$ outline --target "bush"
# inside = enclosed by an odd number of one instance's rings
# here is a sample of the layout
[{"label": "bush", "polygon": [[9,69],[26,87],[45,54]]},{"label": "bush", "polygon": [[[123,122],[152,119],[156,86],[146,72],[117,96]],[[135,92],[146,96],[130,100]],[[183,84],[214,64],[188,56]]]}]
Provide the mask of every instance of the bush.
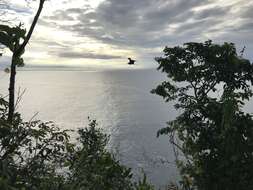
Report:
[{"label": "bush", "polygon": [[88,189],[93,190],[98,189],[118,190],[116,189],[128,190],[132,189],[131,177],[132,179],[131,169],[127,168],[123,166],[117,161],[113,155],[108,152],[105,148],[109,139],[107,135],[103,134],[100,129],[96,128],[97,122],[94,120],[89,123],[89,128],[81,129],[78,132],[80,137],[78,139],[81,144],[71,155],[69,165],[70,163],[70,181],[73,189]]}]

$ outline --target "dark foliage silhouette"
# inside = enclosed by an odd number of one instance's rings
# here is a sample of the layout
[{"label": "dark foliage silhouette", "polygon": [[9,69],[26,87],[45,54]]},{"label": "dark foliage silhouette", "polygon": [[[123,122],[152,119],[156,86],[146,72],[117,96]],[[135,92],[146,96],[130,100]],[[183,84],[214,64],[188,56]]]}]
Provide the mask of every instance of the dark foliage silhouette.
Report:
[{"label": "dark foliage silhouette", "polygon": [[168,122],[168,126],[158,131],[158,135],[169,135],[171,143],[175,146],[176,150],[180,150],[184,155],[184,159],[177,158],[177,163],[180,169],[183,181],[186,189],[215,190],[244,190],[253,189],[253,122],[252,115],[243,112],[242,109],[244,102],[252,97],[253,69],[253,65],[241,55],[238,56],[234,44],[230,43],[225,43],[221,45],[212,43],[212,41],[207,41],[204,43],[187,43],[182,47],[164,48],[164,57],[155,58],[159,65],[158,69],[167,74],[168,80],[157,86],[152,92],[163,97],[166,102],[171,101],[175,101],[175,108],[180,110],[180,114],[175,120]]}]

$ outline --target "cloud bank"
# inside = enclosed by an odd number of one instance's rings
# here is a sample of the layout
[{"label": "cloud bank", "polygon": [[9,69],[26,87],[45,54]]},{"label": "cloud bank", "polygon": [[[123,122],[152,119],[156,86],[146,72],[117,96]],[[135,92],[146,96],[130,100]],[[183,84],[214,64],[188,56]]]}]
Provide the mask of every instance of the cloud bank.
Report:
[{"label": "cloud bank", "polygon": [[[56,38],[48,36],[42,36],[44,41],[49,45],[54,43],[55,49],[59,52],[51,51],[46,52],[51,56],[59,56],[68,59],[89,59],[112,60],[133,56],[141,60],[140,62],[154,64],[152,57],[160,54],[164,46],[170,46],[179,45],[191,41],[203,41],[211,39],[218,43],[226,41],[233,42],[237,44],[239,48],[246,46],[246,56],[251,59],[253,58],[253,19],[253,2],[245,0],[139,0],[106,0],[97,2],[95,7],[93,1],[64,0],[58,2],[59,6],[54,6],[54,2],[49,3],[50,11],[44,13],[39,22],[40,27],[49,33],[51,31],[65,31],[61,38]],[[73,51],[73,46],[77,47]],[[71,51],[66,51],[66,49],[71,49]],[[40,35],[36,35],[37,39]],[[65,47],[62,47],[63,43]]]}]

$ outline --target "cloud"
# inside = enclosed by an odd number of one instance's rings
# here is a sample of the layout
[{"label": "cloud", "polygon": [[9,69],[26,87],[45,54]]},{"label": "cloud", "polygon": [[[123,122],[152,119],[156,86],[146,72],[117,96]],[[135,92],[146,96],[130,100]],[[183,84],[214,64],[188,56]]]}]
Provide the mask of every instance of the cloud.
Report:
[{"label": "cloud", "polygon": [[[119,56],[112,55],[100,54],[90,53],[82,52],[61,52],[57,53],[59,57],[70,58],[76,58],[81,59],[79,58],[90,59],[105,59],[103,60],[112,59],[119,59],[123,57]],[[54,53],[56,52],[51,52]]]},{"label": "cloud", "polygon": [[[169,42],[174,41],[174,43],[180,42],[188,38],[192,40],[207,36],[209,31],[221,30],[225,29],[219,26],[223,24],[226,28],[226,22],[229,22],[230,11],[234,8],[233,5],[220,5],[207,0],[200,1],[198,0],[146,0],[105,0],[95,10],[88,7],[84,7],[72,8],[55,12],[54,16],[50,19],[50,17],[43,18],[49,23],[56,23],[59,28],[70,31],[79,35],[89,37],[100,41],[103,43],[126,47],[152,48],[164,45],[165,41]],[[60,21],[63,19],[70,20],[70,17],[76,21],[71,24],[65,24]],[[251,11],[246,15],[251,16]],[[237,14],[238,16],[243,17],[243,15]],[[235,6],[239,7],[240,5],[236,4]]]},{"label": "cloud", "polygon": [[[203,41],[211,39],[218,43],[226,41],[233,42],[240,46],[246,46],[248,52],[253,51],[253,40],[252,36],[253,30],[253,16],[252,11],[253,7],[253,3],[245,0],[160,0],[105,0],[96,6],[90,6],[93,1],[71,0],[64,0],[62,3],[56,2],[62,6],[55,6],[52,0],[52,11],[44,13],[39,22],[38,25],[45,28],[57,31],[65,31],[71,34],[67,37],[63,36],[60,40],[60,36],[54,39],[49,32],[48,41],[54,40],[58,43],[57,50],[59,52],[52,55],[70,58],[113,59],[119,59],[123,54],[112,53],[109,51],[119,49],[133,52],[140,59],[146,60],[155,55],[166,45],[172,46],[182,44],[189,41]],[[97,47],[101,46],[110,47],[107,51],[100,51]],[[95,41],[97,45],[90,45],[85,42]],[[77,46],[79,47],[69,52],[68,50]],[[253,58],[252,54],[248,53],[249,57]],[[66,44],[61,42],[66,40]],[[63,43],[65,47],[60,47]],[[77,38],[84,40],[75,40]],[[38,41],[35,43],[44,43]]]},{"label": "cloud", "polygon": [[73,21],[75,19],[69,14],[64,14],[64,12],[62,11],[57,10],[57,12],[56,10],[53,16],[44,16],[44,19],[49,20],[58,20],[67,21],[65,20],[69,21]]},{"label": "cloud", "polygon": [[215,19],[219,20],[219,18],[223,18],[230,10],[233,7],[229,6],[224,7],[214,6],[216,7],[212,7],[202,10],[196,11],[194,15],[193,14],[194,19],[198,20],[201,19],[215,18]]},{"label": "cloud", "polygon": [[[0,0],[0,12],[14,13],[19,14],[31,14],[32,12],[32,11],[28,9],[28,2],[24,1],[24,2],[20,4],[21,3],[16,3],[15,0]],[[5,15],[7,14],[3,15],[1,16],[7,16]]]},{"label": "cloud", "polygon": [[185,1],[181,0],[174,1],[158,0],[141,0],[137,1],[133,0],[107,0],[99,5],[96,10],[92,10],[86,7],[84,8],[67,9],[56,13],[53,19],[47,20],[51,18],[45,18],[49,23],[56,21],[59,14],[63,17],[67,18],[71,15],[76,14],[76,23],[67,25],[64,24],[59,21],[58,26],[62,29],[74,32],[81,36],[88,36],[105,43],[122,46],[143,47],[157,47],[162,42],[164,37],[168,38],[171,34],[164,32],[172,23],[182,23],[188,18],[191,13],[191,8],[202,4],[208,1],[189,0]]}]

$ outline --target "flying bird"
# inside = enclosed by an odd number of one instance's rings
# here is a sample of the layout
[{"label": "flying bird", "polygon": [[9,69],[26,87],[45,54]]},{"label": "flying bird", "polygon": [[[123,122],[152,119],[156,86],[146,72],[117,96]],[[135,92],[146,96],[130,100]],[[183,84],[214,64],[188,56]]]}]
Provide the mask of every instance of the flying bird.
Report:
[{"label": "flying bird", "polygon": [[128,58],[129,62],[127,63],[130,65],[132,65],[137,61],[130,58]]}]

